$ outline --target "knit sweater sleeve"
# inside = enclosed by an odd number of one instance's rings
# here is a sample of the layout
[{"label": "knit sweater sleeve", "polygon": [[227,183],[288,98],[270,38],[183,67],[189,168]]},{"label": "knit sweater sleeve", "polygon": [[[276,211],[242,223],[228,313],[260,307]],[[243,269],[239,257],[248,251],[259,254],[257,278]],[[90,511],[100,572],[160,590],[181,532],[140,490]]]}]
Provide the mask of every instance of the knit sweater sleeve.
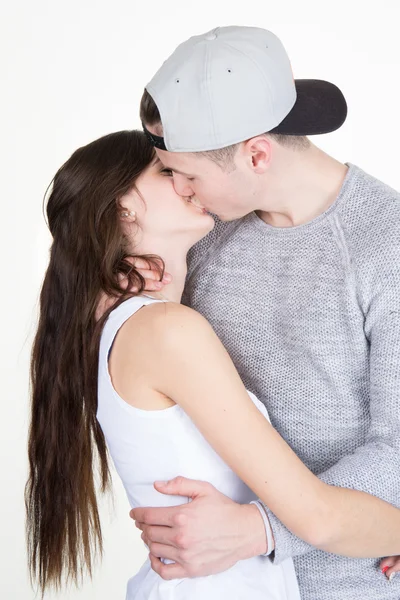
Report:
[{"label": "knit sweater sleeve", "polygon": [[[360,490],[380,498],[396,506],[400,506],[400,309],[400,233],[394,233],[392,228],[391,239],[384,239],[358,274],[361,290],[360,299],[365,317],[364,328],[370,351],[369,376],[370,402],[369,410],[370,414],[369,427],[363,444],[356,449],[353,454],[344,456],[328,470],[318,474],[319,479],[331,485]],[[287,558],[302,555],[314,549],[292,534],[266,506],[275,540],[275,551],[271,557],[276,564]]]}]

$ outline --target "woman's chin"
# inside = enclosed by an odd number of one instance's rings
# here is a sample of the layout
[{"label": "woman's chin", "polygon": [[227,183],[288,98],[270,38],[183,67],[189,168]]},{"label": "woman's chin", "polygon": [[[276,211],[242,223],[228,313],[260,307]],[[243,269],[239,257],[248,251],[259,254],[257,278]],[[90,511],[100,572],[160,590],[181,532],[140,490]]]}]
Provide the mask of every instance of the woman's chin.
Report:
[{"label": "woman's chin", "polygon": [[210,214],[206,213],[198,216],[200,218],[195,220],[197,221],[194,225],[193,221],[188,225],[187,230],[190,230],[192,233],[193,245],[210,233],[213,229],[215,225],[215,220]]}]

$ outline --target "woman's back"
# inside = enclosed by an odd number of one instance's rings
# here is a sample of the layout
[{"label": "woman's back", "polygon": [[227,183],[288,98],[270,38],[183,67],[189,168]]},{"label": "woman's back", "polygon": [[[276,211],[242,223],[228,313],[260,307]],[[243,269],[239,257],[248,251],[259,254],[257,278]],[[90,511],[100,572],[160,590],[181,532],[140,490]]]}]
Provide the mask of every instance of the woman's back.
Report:
[{"label": "woman's back", "polygon": [[[125,487],[131,507],[146,506],[170,506],[188,502],[188,498],[161,494],[154,489],[154,481],[171,479],[179,475],[189,478],[208,481],[222,493],[239,503],[247,503],[255,499],[255,495],[219,457],[178,404],[159,410],[146,410],[132,406],[123,400],[113,387],[108,366],[108,358],[116,335],[125,322],[142,307],[160,301],[142,296],[129,299],[112,312],[104,327],[100,343],[97,418],[103,430],[113,461]],[[238,563],[227,571],[213,576],[190,579],[164,581],[151,569],[150,562],[146,561],[139,573],[130,580],[128,585],[127,600],[195,599],[207,596],[208,600],[226,598],[232,600],[250,597],[254,600],[288,600],[298,599],[297,585],[291,560],[274,567],[267,557],[256,557]],[[264,405],[249,393],[257,408],[268,418]]]}]

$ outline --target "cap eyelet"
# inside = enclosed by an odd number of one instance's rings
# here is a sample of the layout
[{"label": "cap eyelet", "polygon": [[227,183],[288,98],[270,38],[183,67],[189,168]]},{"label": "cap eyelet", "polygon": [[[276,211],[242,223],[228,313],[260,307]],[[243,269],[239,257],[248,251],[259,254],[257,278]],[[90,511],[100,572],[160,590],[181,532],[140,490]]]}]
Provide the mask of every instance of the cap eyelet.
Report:
[{"label": "cap eyelet", "polygon": [[175,80],[175,83],[180,83],[180,79],[179,78]]},{"label": "cap eyelet", "polygon": [[228,73],[231,73],[233,71],[231,69],[227,69]]}]

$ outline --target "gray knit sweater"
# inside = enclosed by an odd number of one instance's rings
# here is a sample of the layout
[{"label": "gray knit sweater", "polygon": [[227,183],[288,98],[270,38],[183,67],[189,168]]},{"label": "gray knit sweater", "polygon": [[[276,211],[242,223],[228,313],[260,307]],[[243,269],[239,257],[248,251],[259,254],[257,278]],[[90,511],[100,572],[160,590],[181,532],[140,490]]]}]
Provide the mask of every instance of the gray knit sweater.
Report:
[{"label": "gray knit sweater", "polygon": [[[400,194],[351,164],[349,169],[340,194],[333,205],[324,213],[308,224],[282,229],[269,226],[252,213],[245,218],[229,223],[217,221],[215,229],[189,252],[189,275],[183,301],[200,312],[209,320],[230,354],[246,386],[265,403],[273,424],[305,464],[326,483],[362,490],[400,506]],[[268,512],[277,546],[271,559],[278,563],[287,557],[293,557],[303,600],[400,600],[400,574],[390,584],[378,569],[379,560],[349,559],[316,550],[291,534],[275,516]]]}]

